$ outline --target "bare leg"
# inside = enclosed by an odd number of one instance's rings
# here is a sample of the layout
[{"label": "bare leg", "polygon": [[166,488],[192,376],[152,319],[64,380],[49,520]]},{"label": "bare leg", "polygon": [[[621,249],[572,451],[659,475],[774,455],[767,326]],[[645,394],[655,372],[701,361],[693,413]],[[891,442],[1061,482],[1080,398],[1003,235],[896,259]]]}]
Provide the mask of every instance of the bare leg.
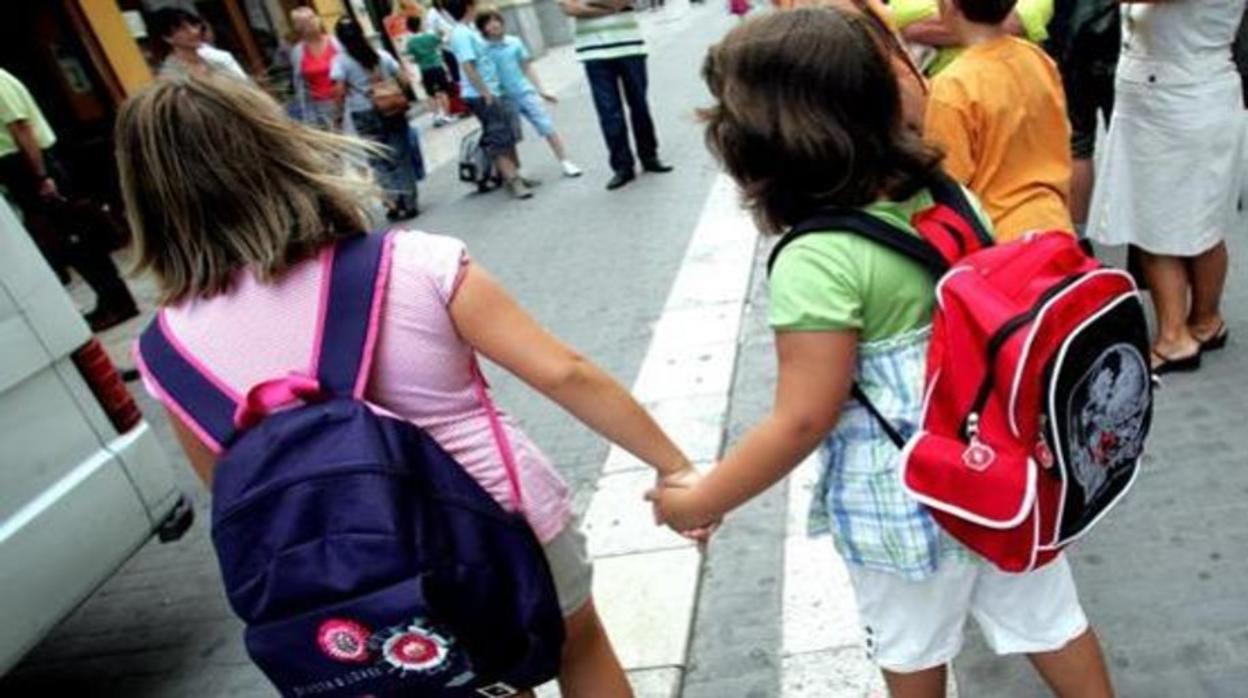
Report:
[{"label": "bare leg", "polygon": [[556,158],[561,162],[567,159],[566,150],[559,135],[557,132],[551,134],[546,138]]},{"label": "bare leg", "polygon": [[633,693],[623,669],[611,645],[591,600],[565,620],[566,638],[558,682],[563,698],[632,698]]},{"label": "bare leg", "polygon": [[1223,319],[1220,313],[1220,305],[1228,269],[1228,257],[1227,248],[1224,242],[1198,256],[1185,260],[1192,290],[1192,299],[1190,313],[1187,319],[1187,325],[1190,333],[1199,341],[1205,341],[1213,337],[1223,325]]},{"label": "bare leg", "polygon": [[512,155],[505,154],[494,157],[494,162],[499,173],[503,177],[504,181],[512,181],[518,174],[518,164]]},{"label": "bare leg", "polygon": [[[518,174],[522,167],[517,150],[514,146],[509,149],[504,157],[510,160],[514,165],[515,172]],[[509,179],[505,174],[504,175],[505,179]]]},{"label": "bare leg", "polygon": [[1029,655],[1029,659],[1038,672],[1058,698],[1113,698],[1113,691],[1101,648],[1095,633],[1091,628],[1059,650]]},{"label": "bare leg", "polygon": [[[1186,265],[1182,258],[1158,255],[1140,250],[1140,261],[1148,282],[1157,315],[1158,334],[1153,347],[1155,352],[1165,358],[1180,359],[1190,356],[1199,351],[1199,343],[1192,335],[1187,326],[1188,308],[1188,277]],[[1157,357],[1153,357],[1155,362],[1159,361]]]},{"label": "bare leg", "polygon": [[1094,181],[1094,164],[1092,159],[1074,159],[1072,163],[1072,173],[1070,199],[1070,209],[1074,223],[1078,225],[1084,224],[1087,220]]},{"label": "bare leg", "polygon": [[886,670],[882,671],[891,698],[942,698],[946,695],[947,665],[935,667],[911,673],[897,673]]}]

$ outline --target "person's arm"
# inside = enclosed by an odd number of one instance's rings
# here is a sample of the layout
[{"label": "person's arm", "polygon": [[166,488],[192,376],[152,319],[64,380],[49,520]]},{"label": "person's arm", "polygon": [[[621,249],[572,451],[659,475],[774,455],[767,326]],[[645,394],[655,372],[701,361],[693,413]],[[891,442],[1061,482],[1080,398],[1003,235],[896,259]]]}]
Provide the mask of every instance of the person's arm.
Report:
[{"label": "person's arm", "polygon": [[305,77],[302,70],[302,60],[305,49],[305,43],[301,41],[292,47],[289,55],[289,59],[291,64],[291,78],[293,91],[296,99],[302,107],[306,108],[307,98],[307,87]]},{"label": "person's arm", "polygon": [[28,164],[32,179],[37,182],[37,189],[40,195],[46,198],[53,198],[59,195],[56,183],[49,175],[33,124],[29,120],[21,119],[7,123],[7,127],[12,138]]},{"label": "person's arm", "polygon": [[166,415],[170,424],[172,425],[175,436],[184,453],[187,457],[194,471],[209,489],[212,485],[212,476],[217,457],[197,436],[186,427],[179,416],[166,408]]},{"label": "person's arm", "polygon": [[381,51],[379,54],[381,62],[403,89],[410,92],[412,89],[410,78],[405,68],[401,62],[387,51]]},{"label": "person's arm", "polygon": [[476,66],[477,54],[471,38],[467,33],[461,31],[451,35],[451,51],[459,63],[461,73],[470,83],[485,102],[489,104],[494,101],[495,96],[484,83]]},{"label": "person's arm", "polygon": [[341,52],[332,59],[330,71],[330,78],[332,85],[332,97],[335,105],[332,118],[335,131],[341,131],[344,126],[346,117],[346,107],[345,103],[349,89],[346,76],[346,67],[342,58]]},{"label": "person's arm", "polygon": [[902,36],[908,41],[934,47],[958,46],[961,42],[945,24],[941,18],[938,16],[913,23],[901,30]]},{"label": "person's arm", "polygon": [[587,426],[655,468],[661,478],[682,478],[694,472],[688,460],[637,401],[621,385],[590,361],[559,341],[530,317],[485,270],[474,263],[469,263],[450,305],[451,318],[461,337],[482,354],[558,404]]},{"label": "person's arm", "polygon": [[774,405],[769,415],[751,429],[711,472],[691,488],[657,488],[646,495],[655,503],[658,519],[678,530],[694,529],[713,523],[737,507],[766,490],[794,469],[836,425],[843,405],[849,394],[855,372],[858,332],[850,331],[782,332],[775,335],[779,369]]},{"label": "person's arm", "polygon": [[482,80],[476,66],[476,60],[466,61],[461,60],[460,64],[460,68],[463,74],[469,81],[481,96],[484,101],[488,104],[494,101],[495,97]]},{"label": "person's arm", "polygon": [[537,90],[538,94],[544,99],[553,103],[558,101],[556,96],[546,91],[542,85],[535,71],[532,66],[532,61],[526,59],[522,64],[522,70],[526,76]]},{"label": "person's arm", "polygon": [[615,14],[631,4],[622,0],[596,0],[592,5],[578,0],[560,0],[560,6],[565,15],[576,18],[596,18]]}]

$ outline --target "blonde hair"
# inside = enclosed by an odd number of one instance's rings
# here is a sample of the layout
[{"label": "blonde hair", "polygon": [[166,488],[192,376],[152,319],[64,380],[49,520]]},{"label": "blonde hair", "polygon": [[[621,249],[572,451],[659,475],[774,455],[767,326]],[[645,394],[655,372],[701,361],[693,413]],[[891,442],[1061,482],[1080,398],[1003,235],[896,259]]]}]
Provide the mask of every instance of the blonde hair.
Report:
[{"label": "blonde hair", "polygon": [[270,96],[238,79],[212,75],[159,79],[126,101],[118,113],[114,136],[121,191],[136,245],[135,272],[151,272],[158,282],[161,303],[174,303],[192,297],[210,297],[230,289],[236,272],[248,266],[265,282],[339,239],[368,229],[368,207],[380,194],[370,180],[350,173],[345,164],[368,156],[379,148],[358,140],[312,129],[294,122]]},{"label": "blonde hair", "polygon": [[325,31],[324,24],[318,14],[312,8],[302,6],[293,9],[290,13],[290,18],[291,24],[297,34],[302,37],[313,29],[320,33]]}]

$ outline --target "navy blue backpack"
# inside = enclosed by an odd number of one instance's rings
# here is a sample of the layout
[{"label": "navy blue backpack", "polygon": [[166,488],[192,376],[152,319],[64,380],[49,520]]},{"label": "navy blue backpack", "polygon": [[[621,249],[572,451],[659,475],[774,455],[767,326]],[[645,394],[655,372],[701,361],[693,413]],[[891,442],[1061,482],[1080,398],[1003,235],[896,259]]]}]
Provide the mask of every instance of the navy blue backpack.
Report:
[{"label": "navy blue backpack", "polygon": [[[249,654],[284,696],[462,696],[497,698],[514,695],[556,676],[565,632],[554,586],[541,546],[521,514],[505,510],[431,437],[409,422],[377,413],[363,401],[389,260],[389,236],[376,234],[348,238],[334,248],[321,315],[316,376],[289,376],[260,384],[244,397],[235,397],[183,350],[159,316],[142,334],[138,352],[147,372],[190,429],[219,454],[213,482],[212,533],[229,602],[246,624],[245,641]],[[489,413],[518,510],[520,492],[510,451],[478,370],[473,366],[478,394]]]}]

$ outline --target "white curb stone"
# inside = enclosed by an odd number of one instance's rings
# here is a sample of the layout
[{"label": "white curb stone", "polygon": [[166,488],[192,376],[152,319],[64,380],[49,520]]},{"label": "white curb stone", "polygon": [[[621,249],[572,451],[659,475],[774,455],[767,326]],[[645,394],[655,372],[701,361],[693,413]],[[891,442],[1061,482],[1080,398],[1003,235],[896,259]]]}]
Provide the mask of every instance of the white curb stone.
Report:
[{"label": "white curb stone", "polygon": [[[738,205],[736,188],[728,178],[720,174],[712,188],[644,360],[633,391],[692,460],[706,466],[720,454],[737,351],[742,311],[747,295],[757,239],[755,227]],[[639,698],[674,698],[680,694],[701,568],[701,554],[692,543],[654,524],[650,508],[641,496],[655,482],[652,469],[615,446],[609,452],[584,522],[595,564],[594,599],[605,626]],[[538,692],[543,698],[558,695],[553,686],[545,686]]]}]

